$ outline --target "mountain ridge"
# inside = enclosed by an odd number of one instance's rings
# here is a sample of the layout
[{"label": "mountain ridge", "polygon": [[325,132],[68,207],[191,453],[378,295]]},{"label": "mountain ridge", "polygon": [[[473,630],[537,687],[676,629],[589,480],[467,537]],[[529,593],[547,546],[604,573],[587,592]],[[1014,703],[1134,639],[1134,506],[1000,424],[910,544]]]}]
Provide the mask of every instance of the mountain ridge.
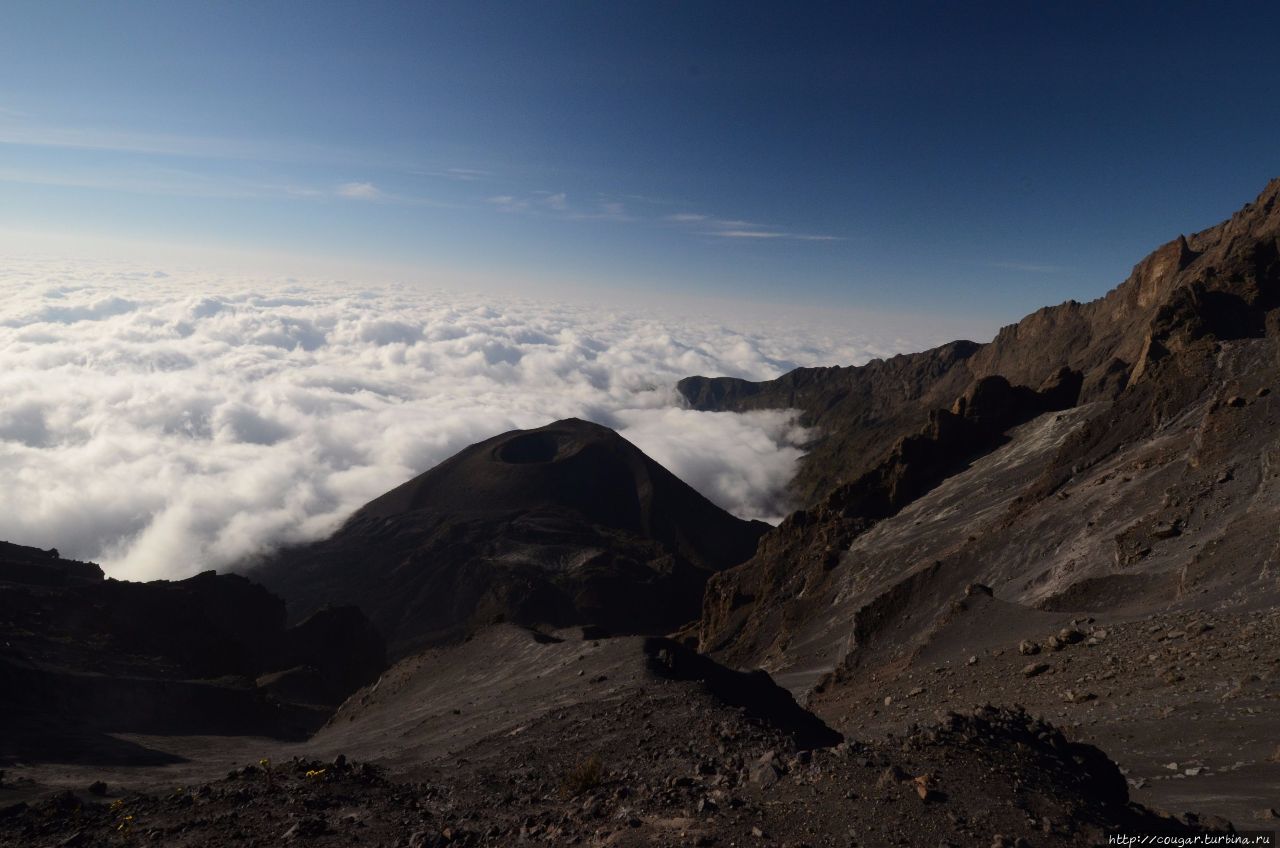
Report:
[{"label": "mountain ridge", "polygon": [[[973,380],[999,375],[1014,384],[1037,387],[1063,366],[1082,372],[1081,402],[1115,398],[1129,383],[1140,380],[1153,362],[1195,340],[1177,330],[1191,328],[1192,336],[1275,333],[1277,294],[1258,282],[1276,275],[1280,177],[1272,179],[1256,198],[1220,224],[1168,241],[1135,265],[1129,276],[1105,295],[1086,303],[1072,300],[1041,308],[1000,329],[990,343],[955,341],[921,352],[874,360],[863,365],[796,369],[773,380],[754,382],[736,378],[687,376],[676,387],[688,407],[708,411],[791,408],[801,411],[801,423],[820,430],[791,485],[798,507],[812,506],[837,485],[866,473],[885,457],[896,440],[919,430],[932,409],[949,407]],[[1168,304],[1171,293],[1185,287],[1200,303]],[[1251,326],[1260,308],[1271,316],[1269,326]]]}]

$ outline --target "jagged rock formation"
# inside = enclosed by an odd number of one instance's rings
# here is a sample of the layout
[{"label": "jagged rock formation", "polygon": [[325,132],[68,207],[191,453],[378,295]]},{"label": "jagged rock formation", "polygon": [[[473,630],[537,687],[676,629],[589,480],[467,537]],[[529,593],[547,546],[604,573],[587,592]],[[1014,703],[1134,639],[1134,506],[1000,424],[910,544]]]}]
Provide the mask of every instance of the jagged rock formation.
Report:
[{"label": "jagged rock formation", "polygon": [[[934,710],[963,689],[932,690],[926,677],[939,664],[977,669],[1025,641],[1085,619],[1124,629],[1133,621],[1208,613],[1225,622],[1280,602],[1280,544],[1274,516],[1280,513],[1280,375],[1280,181],[1273,181],[1256,201],[1219,226],[1168,243],[1137,265],[1127,281],[1098,301],[1041,309],[982,346],[954,346],[859,368],[810,371],[763,384],[694,380],[682,384],[691,403],[707,408],[797,405],[823,431],[796,488],[813,499],[762,540],[755,558],[710,580],[696,640],[702,649],[736,667],[764,667],[840,731],[863,724],[888,690],[913,693]],[[1102,722],[1096,727],[1113,755],[1132,756],[1128,740],[1158,733],[1150,723],[1184,701],[1169,692],[1147,693],[1148,709],[1125,717],[1125,733]],[[1131,678],[1158,656],[1161,687],[1184,680],[1181,654],[1147,653],[1135,646]],[[838,466],[848,475],[838,481],[824,469],[848,445],[866,446],[862,457]],[[847,409],[850,384],[867,400],[867,413]],[[1072,686],[1057,703],[1094,703]],[[913,376],[907,392],[882,376],[889,372]],[[1204,761],[1230,756],[1205,740]],[[1255,745],[1265,749],[1270,726],[1258,726]],[[1275,672],[1259,668],[1265,686],[1275,687]],[[1010,685],[982,677],[996,693]]]},{"label": "jagged rock formation", "polygon": [[610,429],[571,418],[533,430],[508,432],[473,446],[361,508],[330,539],[281,552],[251,573],[288,598],[298,613],[338,599],[357,604],[389,638],[398,654],[420,645],[456,641],[481,624],[504,620],[529,625],[595,624],[620,633],[664,633],[697,617],[706,577],[749,558],[767,525],[739,520],[709,502]]},{"label": "jagged rock formation", "polygon": [[800,368],[771,381],[757,383],[734,378],[689,377],[679,382],[677,388],[693,409],[706,410],[799,409],[805,426],[817,428],[822,435],[806,454],[790,487],[800,505],[813,505],[835,486],[860,476],[880,462],[896,440],[920,430],[927,422],[930,410],[948,407],[973,379],[963,365],[980,347],[974,343],[960,340],[926,352],[875,360],[861,367]]},{"label": "jagged rock formation", "polygon": [[[879,521],[893,515],[949,477],[1005,441],[1008,429],[1047,411],[1066,408],[1075,403],[1080,387],[1080,374],[1062,368],[1040,391],[1010,385],[1002,376],[982,377],[947,410],[934,410],[922,431],[899,440],[885,460],[852,482],[835,488],[815,509],[797,511],[763,539],[754,559],[717,577],[708,585],[699,632],[700,647],[742,664],[761,659],[783,635],[809,623],[825,595],[817,590],[839,564],[852,541]],[[791,599],[806,599],[789,607]]]},{"label": "jagged rock formation", "polygon": [[711,410],[794,408],[802,412],[802,422],[821,432],[792,485],[800,506],[813,506],[839,484],[856,479],[881,462],[897,440],[920,430],[932,409],[945,408],[974,380],[998,374],[1014,385],[1037,387],[1063,367],[1082,374],[1080,402],[1115,399],[1129,384],[1142,382],[1155,363],[1209,339],[1220,341],[1276,335],[1280,297],[1275,281],[1280,273],[1280,200],[1280,180],[1273,180],[1258,197],[1223,224],[1168,242],[1137,265],[1127,280],[1100,299],[1084,304],[1072,301],[1039,310],[1000,331],[991,343],[954,342],[928,351],[874,361],[859,367],[802,368],[760,384],[732,378],[687,377],[677,388],[693,408]]},{"label": "jagged rock formation", "polygon": [[[208,572],[186,580],[137,583],[105,579],[98,565],[61,559],[57,553],[0,542],[0,691],[0,756],[46,755],[51,745],[71,757],[82,747],[86,756],[111,732],[237,732],[292,736],[307,732],[350,692],[374,678],[385,665],[383,641],[362,616],[351,608],[322,610],[296,627],[286,629],[284,602],[242,577]],[[296,683],[287,695],[256,683],[286,674]]]},{"label": "jagged rock formation", "polygon": [[[798,477],[797,491],[811,501],[765,538],[754,560],[711,581],[699,635],[702,646],[746,665],[782,655],[798,628],[812,629],[812,619],[828,597],[839,597],[851,612],[892,589],[866,577],[866,569],[847,556],[853,539],[1001,444],[1008,429],[1044,411],[1088,403],[1090,411],[1049,455],[1041,455],[1036,476],[1014,495],[1005,526],[981,528],[985,560],[964,576],[949,565],[969,541],[948,537],[935,554],[954,588],[979,579],[998,588],[1019,580],[1018,597],[1047,605],[1083,578],[1107,582],[1116,568],[1107,557],[1104,565],[1043,570],[1024,561],[1008,568],[1000,581],[991,578],[1000,561],[1021,556],[1010,538],[1016,519],[1053,529],[1055,539],[1073,522],[1035,514],[1036,506],[1124,447],[1149,443],[1176,421],[1193,428],[1186,476],[1202,466],[1204,451],[1237,452],[1244,446],[1217,433],[1215,413],[1228,399],[1218,386],[1229,379],[1239,386],[1231,393],[1267,391],[1275,337],[1280,327],[1280,179],[1226,223],[1166,244],[1140,263],[1126,281],[1098,301],[1045,308],[1004,329],[987,345],[956,343],[924,353],[848,369],[805,369],[764,384],[691,378],[680,385],[688,401],[699,408],[798,407],[823,434]],[[893,579],[937,583],[916,570],[924,564],[914,559],[893,565]],[[1170,590],[1159,580],[1127,582],[1143,596],[1171,598]],[[985,509],[983,483],[975,479],[972,498]],[[861,449],[858,461],[840,461],[852,445]],[[832,480],[832,467],[843,470],[844,480]],[[1126,553],[1120,563],[1127,568],[1136,559]],[[1265,451],[1270,436],[1262,436],[1256,447]],[[1136,538],[1133,555],[1146,544]]]}]

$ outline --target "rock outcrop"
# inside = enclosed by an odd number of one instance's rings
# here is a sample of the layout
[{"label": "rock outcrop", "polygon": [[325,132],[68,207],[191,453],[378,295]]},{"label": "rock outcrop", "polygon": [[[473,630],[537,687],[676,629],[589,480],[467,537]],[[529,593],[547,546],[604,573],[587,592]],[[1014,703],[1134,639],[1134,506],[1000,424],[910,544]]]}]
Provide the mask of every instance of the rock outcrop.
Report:
[{"label": "rock outcrop", "polygon": [[[941,605],[968,582],[988,583],[1001,595],[1034,605],[1171,603],[1191,591],[1233,592],[1255,573],[1212,552],[1238,549],[1233,540],[1255,521],[1260,499],[1271,502],[1267,486],[1246,503],[1223,481],[1273,449],[1269,393],[1280,337],[1280,186],[1280,179],[1224,224],[1171,241],[1138,264],[1125,282],[1097,301],[1045,308],[1000,331],[989,344],[954,343],[925,353],[842,369],[803,369],[765,383],[690,378],[680,384],[687,401],[697,408],[797,407],[820,435],[797,477],[795,492],[806,504],[763,539],[756,557],[710,582],[700,630],[701,647],[742,666],[763,663],[776,670],[841,665],[886,626],[885,643],[918,638]],[[982,522],[947,518],[953,530],[915,541],[902,537],[911,554],[890,561],[855,540],[954,478],[943,499],[959,498]],[[1100,497],[1123,484],[1125,463],[1163,470],[1163,489],[1131,492],[1078,528],[1086,480]],[[1185,524],[1215,486],[1225,487],[1216,512],[1200,519],[1198,529],[1214,533],[1214,544],[1168,560],[1153,558]],[[1099,542],[1099,527],[1122,516],[1132,525],[1113,532],[1118,552],[1081,560],[1081,551]],[[1059,412],[1059,426],[1026,424],[1049,410]],[[819,677],[806,672],[801,685],[813,685]],[[816,645],[826,659],[814,665]]]},{"label": "rock outcrop", "polygon": [[[61,559],[57,553],[0,542],[0,691],[0,754],[38,756],[54,747],[71,757],[78,747],[91,757],[101,734],[124,731],[151,733],[243,733],[291,736],[311,731],[350,692],[374,679],[386,664],[382,639],[354,608],[324,610],[294,628],[286,628],[284,602],[242,576],[207,572],[185,580],[138,583],[105,579],[98,565]],[[308,677],[309,685],[286,696],[254,683],[288,668]]]},{"label": "rock outcrop", "polygon": [[1000,375],[1013,385],[1038,387],[1062,368],[1081,373],[1080,402],[1113,400],[1128,386],[1147,378],[1154,363],[1203,342],[1274,336],[1280,329],[1280,293],[1275,282],[1280,275],[1280,182],[1279,178],[1229,220],[1209,229],[1174,239],[1137,264],[1128,278],[1105,296],[1089,303],[1072,301],[1039,310],[1000,330],[991,343],[953,342],[925,352],[878,360],[856,367],[800,368],[771,381],[753,382],[732,378],[688,377],[677,385],[689,406],[701,410],[798,409],[804,425],[817,428],[820,434],[792,484],[798,507],[814,506],[836,486],[857,478],[881,462],[897,440],[918,431],[933,409],[945,408],[975,380]]}]

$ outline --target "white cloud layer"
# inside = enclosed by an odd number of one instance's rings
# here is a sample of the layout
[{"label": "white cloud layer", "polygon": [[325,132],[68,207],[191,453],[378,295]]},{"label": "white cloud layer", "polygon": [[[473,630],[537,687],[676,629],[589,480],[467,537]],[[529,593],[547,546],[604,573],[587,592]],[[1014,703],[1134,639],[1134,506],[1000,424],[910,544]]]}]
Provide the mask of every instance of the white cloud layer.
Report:
[{"label": "white cloud layer", "polygon": [[118,578],[176,577],[227,565],[269,546],[323,536],[358,506],[477,440],[573,415],[612,426],[711,499],[740,516],[776,519],[786,509],[780,494],[795,465],[803,435],[789,413],[717,414],[680,409],[673,384],[691,373],[767,379],[798,365],[858,362],[914,347],[908,341],[768,322],[734,328],[714,320],[629,308],[607,308],[390,286],[363,290],[348,284],[237,280],[193,273],[143,272],[112,266],[28,261],[0,263],[0,539],[59,549],[64,555],[95,560]]}]

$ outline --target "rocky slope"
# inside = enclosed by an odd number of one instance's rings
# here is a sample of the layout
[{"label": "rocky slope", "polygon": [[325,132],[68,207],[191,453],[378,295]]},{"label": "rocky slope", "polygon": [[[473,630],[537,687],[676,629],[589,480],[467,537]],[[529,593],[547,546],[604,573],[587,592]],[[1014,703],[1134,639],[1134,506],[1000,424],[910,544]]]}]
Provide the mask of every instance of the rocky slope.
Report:
[{"label": "rocky slope", "polygon": [[288,599],[297,615],[339,599],[364,609],[399,654],[420,645],[457,641],[479,625],[499,621],[555,626],[593,624],[618,633],[663,633],[698,617],[703,586],[710,574],[749,559],[767,525],[737,519],[715,506],[608,428],[572,418],[529,431],[513,431],[479,443],[361,508],[330,539],[281,552],[250,573]]},{"label": "rocky slope", "polygon": [[[808,372],[764,384],[686,382],[689,401],[708,408],[798,404],[825,432],[808,461],[827,465],[847,445],[875,445],[838,480],[803,471],[800,489],[814,499],[763,539],[755,558],[710,580],[699,629],[685,637],[734,667],[764,667],[834,727],[848,733],[883,732],[979,695],[1027,703],[1016,647],[1086,620],[1139,641],[1123,650],[1094,652],[1115,667],[1052,680],[1054,691],[1035,702],[1081,719],[1077,729],[1128,767],[1150,772],[1151,750],[1163,738],[1169,761],[1180,761],[1175,739],[1198,738],[1199,757],[1221,764],[1245,763],[1256,786],[1280,788],[1280,767],[1270,761],[1272,726],[1241,720],[1234,697],[1189,703],[1177,685],[1200,651],[1142,650],[1137,627],[1176,632],[1189,615],[1237,632],[1252,613],[1280,604],[1279,467],[1280,447],[1280,180],[1228,221],[1165,245],[1138,265],[1129,279],[1099,301],[1042,309],[982,346],[943,349],[855,369]],[[1227,780],[1195,773],[1179,784],[1180,802],[1248,817],[1265,800],[1256,792],[1222,793]],[[1279,646],[1268,636],[1231,664],[1232,679],[1255,679],[1255,709],[1280,697],[1274,670]],[[850,383],[871,399],[867,414],[843,412]],[[930,685],[932,656],[945,652],[947,686]],[[1167,730],[1199,721],[1235,727],[1233,733]],[[1106,670],[1121,683],[1102,695],[1088,685]],[[1149,663],[1179,681],[1148,686]],[[916,428],[885,441],[887,422],[904,427],[913,414]],[[919,709],[878,704],[910,694]],[[983,412],[982,396],[1003,398],[995,414]],[[1203,668],[1202,693],[1223,666]],[[911,374],[906,388],[882,376]],[[991,650],[1016,659],[990,663]],[[1259,639],[1271,629],[1247,627]]]},{"label": "rocky slope", "polygon": [[[1098,843],[1117,831],[1190,835],[1226,823],[1162,816],[1130,802],[1124,777],[1104,755],[1020,711],[982,708],[946,716],[902,737],[867,743],[841,739],[763,675],[736,674],[663,639],[623,638],[592,640],[578,630],[542,634],[506,625],[487,629],[463,645],[431,650],[405,659],[349,701],[320,734],[305,744],[263,744],[229,768],[226,750],[142,780],[138,771],[78,771],[81,788],[101,780],[94,793],[67,791],[50,797],[18,785],[31,798],[0,810],[0,845],[116,845],[135,841],[173,846],[262,846],[282,844],[410,846],[543,845],[629,846],[832,845],[1072,846]],[[160,744],[181,749],[183,741],[170,738]]]},{"label": "rocky slope", "polygon": [[[824,597],[838,595],[852,612],[899,586],[898,594],[921,594],[903,582],[937,583],[929,568],[953,588],[968,579],[1015,591],[1017,599],[1048,604],[1120,580],[1131,600],[1171,600],[1177,591],[1153,573],[1174,574],[1173,561],[1157,569],[1147,540],[1171,537],[1216,485],[1237,496],[1237,513],[1257,516],[1270,495],[1267,453],[1274,444],[1270,403],[1280,311],[1280,181],[1273,182],[1259,198],[1224,224],[1165,245],[1142,262],[1118,289],[1089,304],[1069,303],[1034,313],[984,346],[959,345],[854,369],[788,375],[769,384],[747,385],[685,381],[682,388],[694,404],[736,407],[795,403],[826,433],[806,462],[844,470],[844,480],[819,484],[817,472],[801,472],[802,489],[822,494],[764,539],[754,560],[711,581],[700,631],[701,645],[739,662],[762,661],[791,637],[794,621],[808,628]],[[872,570],[847,552],[856,537],[1010,439],[1009,429],[1049,408],[1060,409],[1085,404],[1069,417],[1075,426],[1035,453],[1036,474],[997,489],[1008,501],[1007,514],[957,534],[941,533],[932,549],[917,545],[916,557]],[[1077,528],[1080,500],[1063,505],[1072,490],[1095,485],[1110,494],[1120,483],[1117,468],[1140,458],[1166,472],[1160,481],[1181,488],[1175,506],[1172,494],[1149,487],[1115,498],[1130,525],[1104,534],[1099,527]],[[1239,535],[1217,522],[1218,547],[1196,555],[1188,573],[1211,582],[1224,575],[1250,580],[1258,570],[1208,566],[1204,557]],[[1083,548],[1047,564],[1025,556],[1026,549],[1060,551],[1070,538],[1091,549],[1123,531],[1131,550],[1083,555]],[[971,474],[967,497],[972,509],[985,512],[992,506],[986,479]],[[832,463],[831,452],[870,441],[881,446],[859,463]],[[925,423],[885,445],[885,421],[903,422],[915,415]],[[969,387],[939,408],[921,411],[963,380]],[[1237,468],[1261,489],[1225,485]],[[871,397],[864,411],[840,413],[845,404],[861,404],[861,394]],[[1104,479],[1094,472],[1106,460],[1113,473]],[[792,391],[807,380],[808,392]]]}]

